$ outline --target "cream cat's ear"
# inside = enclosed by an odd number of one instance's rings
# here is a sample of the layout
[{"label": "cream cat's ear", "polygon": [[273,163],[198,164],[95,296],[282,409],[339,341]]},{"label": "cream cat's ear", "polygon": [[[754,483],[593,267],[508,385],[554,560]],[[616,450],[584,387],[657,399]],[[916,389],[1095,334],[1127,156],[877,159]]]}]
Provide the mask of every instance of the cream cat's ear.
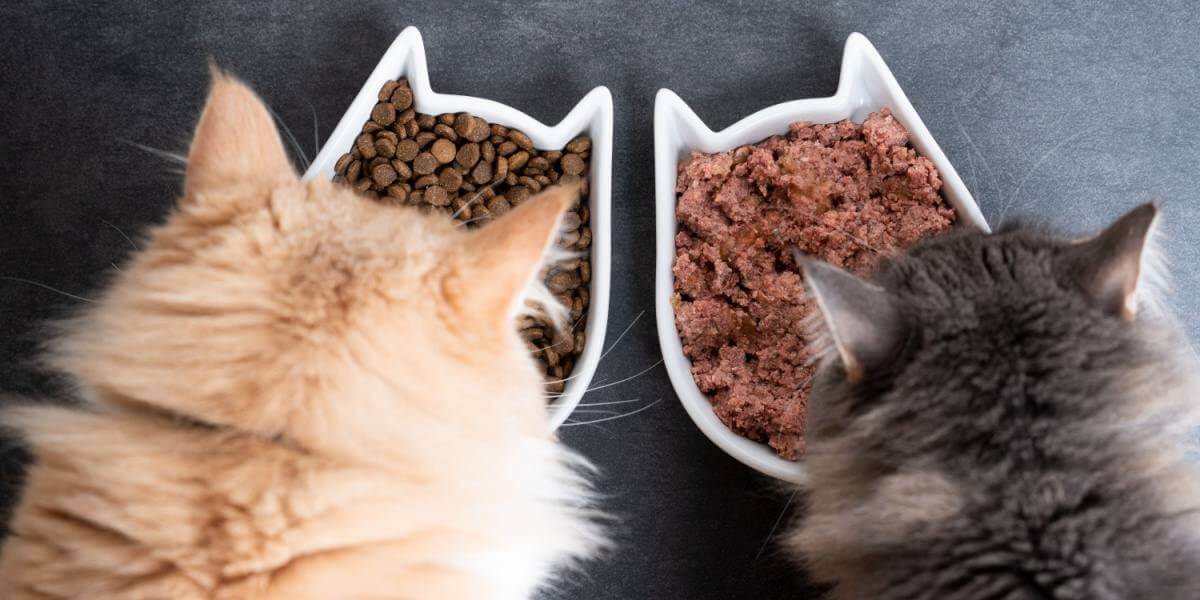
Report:
[{"label": "cream cat's ear", "polygon": [[466,242],[456,274],[458,283],[446,291],[456,296],[452,301],[476,314],[482,314],[490,321],[507,323],[505,319],[515,314],[527,288],[542,266],[546,253],[557,237],[561,217],[579,197],[580,185],[554,186],[533,197],[494,222],[471,233]]},{"label": "cream cat's ear", "polygon": [[185,201],[201,200],[206,194],[236,186],[267,185],[295,176],[282,142],[267,108],[255,93],[241,81],[212,67],[212,86],[200,119],[189,151],[185,183]]},{"label": "cream cat's ear", "polygon": [[908,339],[910,329],[891,294],[883,289],[829,264],[797,256],[797,262],[802,265],[808,291],[815,299],[823,318],[826,333],[840,355],[849,379],[855,381],[889,361]]},{"label": "cream cat's ear", "polygon": [[1156,203],[1146,203],[1132,210],[1095,237],[1080,241],[1071,248],[1072,274],[1085,293],[1109,313],[1121,316],[1127,320],[1133,320],[1137,312],[1139,287],[1146,277],[1146,264],[1149,253],[1147,249],[1158,214]]}]

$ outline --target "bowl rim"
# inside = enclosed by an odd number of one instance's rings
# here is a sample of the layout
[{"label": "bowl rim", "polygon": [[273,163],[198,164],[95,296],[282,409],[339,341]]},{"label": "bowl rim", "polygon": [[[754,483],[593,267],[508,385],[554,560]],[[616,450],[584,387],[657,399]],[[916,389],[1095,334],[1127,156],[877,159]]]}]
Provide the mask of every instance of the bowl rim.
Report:
[{"label": "bowl rim", "polygon": [[799,485],[808,484],[808,473],[803,461],[789,461],[779,457],[766,444],[751,441],[733,432],[718,419],[706,395],[699,391],[691,374],[691,361],[683,354],[672,305],[673,277],[677,167],[679,159],[691,152],[714,153],[753,143],[787,131],[787,124],[796,121],[826,123],[848,118],[861,122],[869,112],[887,106],[910,133],[910,143],[936,166],[943,180],[943,194],[959,215],[961,224],[969,224],[988,232],[989,227],[972,195],[921,119],[876,49],[864,35],[854,32],[846,40],[837,90],[833,96],[799,99],[766,107],[741,119],[721,131],[711,131],[677,94],[663,87],[656,95],[654,120],[655,156],[656,240],[655,304],[659,341],[667,371],[677,395],[691,419],[711,441],[732,457],[764,474]]},{"label": "bowl rim", "polygon": [[592,264],[585,346],[562,392],[549,406],[549,420],[552,431],[561,426],[580,403],[598,366],[607,325],[610,284],[611,195],[613,124],[613,105],[611,92],[604,86],[593,87],[555,126],[547,125],[519,110],[486,98],[438,93],[431,88],[423,40],[417,28],[409,25],[396,37],[373,70],[304,174],[303,179],[333,178],[335,161],[351,146],[378,100],[378,92],[388,80],[406,77],[414,94],[414,109],[425,114],[467,112],[491,122],[517,129],[529,136],[535,147],[559,149],[576,136],[586,133],[592,140],[589,188],[589,207],[592,235],[591,259]]}]

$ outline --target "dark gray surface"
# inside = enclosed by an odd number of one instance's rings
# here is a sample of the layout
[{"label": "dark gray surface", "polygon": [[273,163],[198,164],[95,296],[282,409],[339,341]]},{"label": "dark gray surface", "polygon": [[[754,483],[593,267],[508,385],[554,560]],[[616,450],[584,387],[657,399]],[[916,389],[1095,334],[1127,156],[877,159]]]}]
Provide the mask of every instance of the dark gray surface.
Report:
[{"label": "dark gray surface", "polygon": [[[1018,213],[1081,231],[1094,230],[1137,201],[1163,199],[1181,312],[1191,337],[1198,337],[1196,246],[1190,233],[1200,221],[1194,182],[1200,157],[1200,26],[1196,9],[1182,2],[1133,2],[1106,9],[1095,3],[1010,2],[970,10],[959,2],[875,3],[726,2],[694,6],[684,2],[503,3],[213,2],[6,3],[1,9],[0,92],[0,277],[25,279],[86,297],[131,247],[117,228],[131,235],[163,215],[180,183],[170,164],[126,142],[182,152],[204,96],[208,55],[257,87],[312,154],[314,111],[323,140],[395,35],[408,24],[422,28],[435,90],[492,97],[546,121],[557,121],[591,86],[609,85],[616,103],[613,203],[613,292],[608,340],[645,312],[601,366],[596,379],[616,382],[652,366],[659,358],[653,319],[652,103],[659,86],[676,90],[712,127],[722,127],[759,108],[786,100],[834,93],[843,41],[852,30],[862,31],[873,41],[992,222]],[[766,541],[789,496],[718,451],[695,429],[678,404],[661,366],[635,379],[590,393],[585,402],[640,401],[601,407],[631,410],[661,398],[661,403],[628,418],[565,430],[564,439],[601,465],[608,509],[623,517],[619,551],[552,595],[564,598],[791,598],[815,596]],[[0,285],[0,392],[53,395],[53,385],[29,364],[37,338],[36,324],[74,302],[35,285],[4,278]],[[0,474],[10,482],[18,467],[8,459]]]}]

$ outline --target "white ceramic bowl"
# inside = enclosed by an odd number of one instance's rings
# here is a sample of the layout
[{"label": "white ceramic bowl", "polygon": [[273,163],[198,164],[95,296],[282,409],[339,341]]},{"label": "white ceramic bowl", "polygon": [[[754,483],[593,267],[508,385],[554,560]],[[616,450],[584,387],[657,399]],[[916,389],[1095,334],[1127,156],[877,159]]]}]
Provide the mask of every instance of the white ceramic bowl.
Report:
[{"label": "white ceramic bowl", "polygon": [[433,114],[467,112],[491,122],[518,129],[528,135],[538,149],[560,149],[575,136],[586,133],[592,140],[589,189],[589,207],[592,231],[590,301],[586,330],[587,342],[563,393],[550,407],[551,426],[556,428],[564,422],[579,403],[593,376],[600,357],[608,314],[610,269],[610,211],[613,111],[611,94],[606,87],[597,87],[583,97],[557,125],[548,126],[518,110],[488,99],[436,93],[431,89],[422,39],[417,28],[409,27],[402,32],[388,49],[305,174],[305,178],[333,178],[335,161],[350,148],[376,103],[379,89],[389,80],[406,77],[413,91],[415,109],[420,113]]},{"label": "white ceramic bowl", "polygon": [[846,42],[838,88],[835,96],[791,101],[763,109],[716,133],[709,129],[676,94],[664,88],[657,93],[655,109],[656,253],[656,313],[660,343],[669,377],[687,413],[709,439],[739,461],[767,475],[802,485],[808,481],[804,463],[782,460],[768,446],[747,439],[731,431],[716,416],[707,397],[699,391],[691,374],[691,363],[683,353],[672,306],[675,225],[677,163],[692,152],[714,153],[758,142],[770,136],[785,133],[789,124],[796,121],[828,123],[850,118],[859,123],[870,113],[887,106],[909,131],[912,145],[935,164],[944,182],[943,194],[958,213],[961,221],[986,229],[986,222],[968,190],[915,111],[883,60],[865,36],[854,32]]}]

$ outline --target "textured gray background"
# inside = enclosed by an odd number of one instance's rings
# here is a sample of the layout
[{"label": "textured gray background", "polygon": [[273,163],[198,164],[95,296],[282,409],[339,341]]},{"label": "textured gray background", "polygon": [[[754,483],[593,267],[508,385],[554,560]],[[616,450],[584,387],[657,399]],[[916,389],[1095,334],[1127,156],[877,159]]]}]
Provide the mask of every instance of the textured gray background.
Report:
[{"label": "textured gray background", "polygon": [[[388,44],[408,24],[422,28],[435,90],[491,97],[553,122],[593,85],[609,85],[616,101],[613,287],[609,340],[645,312],[600,367],[597,381],[618,382],[659,360],[652,310],[653,280],[652,101],[658,87],[675,89],[713,127],[722,127],[753,111],[781,101],[834,93],[843,41],[852,30],[862,31],[873,41],[992,222],[1017,214],[1080,231],[1095,229],[1136,202],[1159,197],[1165,204],[1180,309],[1193,340],[1198,336],[1196,250],[1190,234],[1200,220],[1193,183],[1200,158],[1200,53],[1196,9],[1182,2],[1077,3],[1009,2],[971,9],[952,1],[909,3],[687,2],[548,2],[212,2],[9,2],[0,8],[0,207],[0,392],[55,397],[56,385],[30,365],[38,323],[74,302],[16,277],[86,297],[131,249],[119,230],[132,234],[163,216],[180,184],[170,164],[129,144],[183,151],[206,88],[205,58],[210,55],[257,87],[312,154],[315,112],[317,137],[326,137]],[[815,596],[767,541],[789,495],[725,456],[700,435],[680,408],[661,366],[635,379],[590,393],[586,402],[638,401],[591,409],[652,407],[628,418],[566,429],[564,439],[602,466],[607,508],[622,517],[621,550],[550,595],[565,598],[794,598]],[[0,464],[6,500],[15,492],[16,452]]]}]

